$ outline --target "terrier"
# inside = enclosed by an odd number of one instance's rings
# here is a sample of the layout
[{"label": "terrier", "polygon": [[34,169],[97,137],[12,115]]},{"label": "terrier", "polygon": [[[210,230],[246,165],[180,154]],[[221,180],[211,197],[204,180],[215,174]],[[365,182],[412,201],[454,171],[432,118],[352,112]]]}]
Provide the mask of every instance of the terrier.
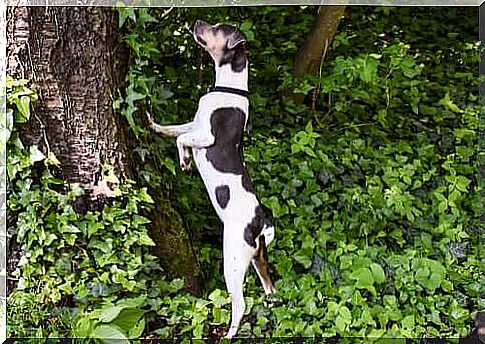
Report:
[{"label": "terrier", "polygon": [[248,61],[245,54],[246,37],[233,26],[223,24],[211,25],[201,21],[196,21],[193,31],[194,40],[207,51],[214,60],[216,75],[215,87],[200,99],[197,112],[192,122],[180,125],[162,126],[157,124],[148,116],[151,129],[160,134],[177,137],[176,142],[182,171],[190,170],[190,148],[192,148],[193,157],[205,185],[214,208],[223,223],[223,254],[225,282],[232,301],[232,314],[231,323],[226,338],[232,338],[236,334],[245,310],[243,291],[243,282],[247,268],[251,262],[259,277],[266,294],[271,294],[275,292],[270,276],[267,254],[267,247],[274,238],[274,228],[269,217],[265,213],[257,197],[245,166],[242,147],[242,137],[248,118]]}]

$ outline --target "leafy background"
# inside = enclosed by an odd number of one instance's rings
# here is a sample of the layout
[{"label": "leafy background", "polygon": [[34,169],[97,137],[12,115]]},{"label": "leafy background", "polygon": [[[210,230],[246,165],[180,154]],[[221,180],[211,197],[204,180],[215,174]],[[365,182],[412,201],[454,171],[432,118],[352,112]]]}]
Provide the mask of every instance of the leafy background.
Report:
[{"label": "leafy background", "polygon": [[[247,274],[245,290],[247,308],[239,336],[282,336],[455,337],[470,332],[474,312],[485,307],[480,296],[483,279],[479,257],[480,205],[478,163],[478,13],[476,8],[428,8],[348,7],[320,75],[294,79],[291,75],[295,57],[313,23],[315,7],[292,7],[139,9],[119,8],[119,22],[132,55],[126,86],[114,105],[126,119],[138,143],[136,151],[143,164],[137,167],[142,183],[120,182],[107,165],[104,179],[116,184],[117,200],[100,212],[76,213],[75,200],[84,190],[54,178],[48,171],[59,167],[54,156],[44,156],[34,147],[22,146],[17,129],[31,116],[29,104],[37,98],[25,81],[8,80],[8,227],[27,252],[14,273],[19,282],[8,303],[8,335],[19,337],[108,337],[122,340],[140,337],[219,337],[228,325],[230,307],[221,272],[221,237],[219,220],[215,216],[197,172],[187,175],[180,172],[173,140],[152,135],[141,123],[147,108],[159,123],[181,123],[192,119],[197,102],[214,80],[210,58],[194,44],[190,29],[196,19],[237,24],[249,40],[251,108],[250,132],[245,139],[245,157],[259,197],[271,210],[278,233],[269,253],[279,298],[272,306],[265,303],[262,289],[253,270]],[[205,296],[198,298],[184,292],[182,280],[167,280],[149,248],[154,244],[146,229],[145,211],[156,207],[147,190],[169,194],[192,234],[199,258],[207,276]],[[295,91],[309,95],[310,105],[295,104],[288,95]]]}]

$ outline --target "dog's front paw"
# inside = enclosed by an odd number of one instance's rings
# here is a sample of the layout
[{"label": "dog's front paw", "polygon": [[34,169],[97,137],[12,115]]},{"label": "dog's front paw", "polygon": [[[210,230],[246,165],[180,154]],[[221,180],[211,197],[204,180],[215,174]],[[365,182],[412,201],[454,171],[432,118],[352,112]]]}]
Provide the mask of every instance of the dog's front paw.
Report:
[{"label": "dog's front paw", "polygon": [[182,160],[181,159],[180,166],[182,171],[186,172],[191,170],[191,161],[190,157],[185,156]]},{"label": "dog's front paw", "polygon": [[152,117],[148,111],[146,111],[146,115],[148,122],[149,125],[152,130],[155,126],[155,122],[154,122]]}]

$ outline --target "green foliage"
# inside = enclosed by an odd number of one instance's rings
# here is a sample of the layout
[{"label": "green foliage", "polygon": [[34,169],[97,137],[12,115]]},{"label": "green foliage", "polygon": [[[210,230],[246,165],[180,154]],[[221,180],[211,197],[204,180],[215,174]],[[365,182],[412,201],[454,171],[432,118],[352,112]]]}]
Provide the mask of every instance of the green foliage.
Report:
[{"label": "green foliage", "polygon": [[85,192],[78,184],[69,184],[53,176],[50,171],[59,163],[51,153],[46,158],[35,146],[25,147],[19,137],[19,125],[27,121],[30,115],[30,102],[36,100],[36,94],[26,87],[26,81],[16,81],[8,78],[7,89],[9,128],[7,147],[8,151],[8,179],[9,191],[8,206],[10,230],[22,246],[23,255],[13,275],[17,280],[17,287],[10,297],[8,303],[8,335],[14,337],[45,337],[49,336],[139,338],[145,326],[143,306],[149,311],[155,302],[160,302],[164,297],[163,290],[172,288],[178,281],[168,282],[162,279],[163,273],[148,248],[155,245],[148,235],[146,225],[149,221],[143,215],[143,211],[152,206],[153,201],[144,188],[137,188],[129,180],[122,186],[107,166],[104,180],[114,185],[115,200],[101,211],[89,211],[83,214],[76,211],[75,201]]},{"label": "green foliage", "polygon": [[[174,141],[151,134],[143,123],[146,110],[161,124],[191,121],[199,98],[214,79],[210,59],[194,44],[190,29],[196,19],[237,23],[249,38],[251,131],[246,140],[245,157],[260,200],[271,209],[277,231],[269,254],[279,299],[269,308],[255,272],[248,272],[245,287],[247,309],[238,335],[259,336],[447,337],[467,334],[472,326],[472,312],[484,307],[480,300],[478,245],[480,203],[478,175],[478,35],[477,14],[470,9],[377,8],[349,7],[319,77],[309,76],[294,81],[291,74],[294,58],[312,24],[313,7],[260,7],[256,8],[178,9],[173,10],[120,8],[120,25],[126,29],[125,41],[133,52],[125,89],[115,103],[138,140],[140,186],[118,185],[123,201],[116,200],[101,213],[80,215],[72,211],[72,200],[83,191],[55,179],[48,171],[36,176],[32,164],[55,164],[55,157],[42,157],[35,148],[21,146],[14,129],[8,147],[15,159],[8,161],[13,188],[8,210],[17,215],[21,237],[30,254],[18,273],[27,289],[16,291],[12,299],[10,334],[71,334],[90,337],[107,334],[111,337],[218,337],[229,322],[230,306],[220,271],[221,257],[220,228],[197,172],[187,176],[179,171]],[[167,281],[150,254],[142,208],[153,206],[143,192],[144,187],[170,196],[192,233],[198,255],[208,277],[208,294],[199,299],[182,293],[183,281]],[[26,118],[21,92],[32,99],[33,95],[20,83],[9,98],[12,118]],[[316,96],[314,108],[296,104],[282,95],[295,91]],[[29,330],[13,324],[29,323]]]},{"label": "green foliage", "polygon": [[[382,337],[454,336],[467,333],[471,324],[471,313],[478,308],[479,295],[477,249],[479,199],[476,156],[478,119],[477,84],[474,64],[479,60],[475,36],[438,46],[421,42],[420,37],[423,26],[416,20],[430,14],[414,9],[350,9],[331,50],[321,78],[310,76],[295,81],[291,76],[292,61],[311,24],[311,9],[292,8],[258,8],[258,21],[253,8],[205,10],[178,9],[162,19],[159,11],[149,11],[158,22],[140,24],[136,16],[130,21],[127,41],[135,55],[128,80],[127,97],[134,91],[139,99],[132,106],[149,108],[159,123],[180,123],[192,119],[198,99],[213,80],[212,69],[203,52],[194,45],[188,28],[199,18],[212,22],[237,22],[249,39],[252,131],[247,142],[246,159],[262,202],[271,209],[278,229],[277,239],[270,249],[270,258],[277,276],[276,288],[282,300],[269,311],[262,303],[264,297],[254,273],[249,273],[246,291],[252,301],[251,314],[241,328],[240,335],[307,336],[359,336]],[[173,197],[201,245],[202,263],[217,275],[220,251],[206,246],[207,232],[215,232],[213,214],[205,208],[207,200],[200,180],[192,175],[190,180],[176,169],[176,156],[171,139],[157,138],[146,148],[159,159],[157,168],[168,172],[159,178],[169,183]],[[281,99],[278,93],[296,91],[310,95],[315,90],[320,90],[315,110]],[[442,25],[444,13],[438,12],[428,25],[436,37],[449,27]],[[142,137],[149,134],[135,117],[131,128]],[[224,316],[213,308],[214,321],[205,321],[206,326],[222,324]],[[222,280],[216,279],[208,288],[223,288]],[[201,326],[205,322],[194,315],[193,326]],[[210,311],[201,300],[199,307],[208,316]],[[181,333],[176,331],[157,331],[161,335]],[[410,30],[399,30],[399,25],[408,25]],[[401,15],[397,23],[395,13],[399,11]],[[459,12],[463,19],[471,14]],[[128,101],[124,108],[134,109]]]}]

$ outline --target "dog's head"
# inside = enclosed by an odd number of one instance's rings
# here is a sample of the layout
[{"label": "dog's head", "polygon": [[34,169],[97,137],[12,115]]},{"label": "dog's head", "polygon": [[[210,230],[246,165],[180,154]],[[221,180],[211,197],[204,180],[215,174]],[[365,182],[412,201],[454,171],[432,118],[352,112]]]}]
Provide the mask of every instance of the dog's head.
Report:
[{"label": "dog's head", "polygon": [[205,49],[211,56],[217,65],[221,66],[227,63],[231,63],[232,71],[239,72],[246,67],[246,59],[244,55],[244,45],[246,41],[244,34],[232,26],[225,24],[221,24],[211,25],[205,22],[199,20],[195,22],[193,33],[195,41]]}]

